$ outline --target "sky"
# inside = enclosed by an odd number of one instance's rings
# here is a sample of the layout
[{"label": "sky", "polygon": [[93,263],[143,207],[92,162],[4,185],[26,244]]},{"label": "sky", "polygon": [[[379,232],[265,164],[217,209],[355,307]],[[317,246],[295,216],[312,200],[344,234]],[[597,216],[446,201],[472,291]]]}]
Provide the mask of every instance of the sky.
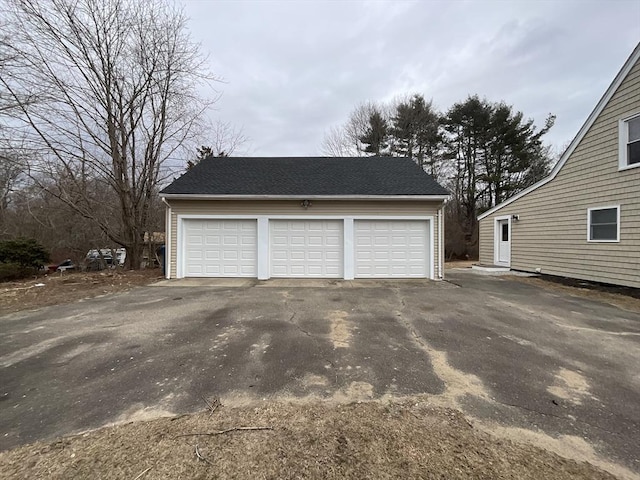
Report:
[{"label": "sky", "polygon": [[368,101],[387,101],[406,94],[420,93],[442,112],[473,93],[492,101],[505,101],[541,127],[549,112],[557,116],[556,124],[544,139],[559,151],[573,138],[640,39],[640,0],[568,1],[561,0],[445,1],[355,1],[183,0],[192,40],[200,42],[212,73],[222,80],[213,86],[221,96],[210,115],[212,120],[227,122],[242,130],[249,141],[233,155],[270,156],[321,156],[323,135],[332,126],[342,124],[356,105]]}]

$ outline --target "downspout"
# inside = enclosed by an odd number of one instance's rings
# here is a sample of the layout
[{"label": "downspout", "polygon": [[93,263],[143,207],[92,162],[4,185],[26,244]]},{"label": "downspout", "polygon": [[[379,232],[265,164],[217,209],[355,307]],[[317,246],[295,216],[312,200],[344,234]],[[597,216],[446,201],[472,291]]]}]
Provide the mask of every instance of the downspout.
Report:
[{"label": "downspout", "polygon": [[170,280],[171,276],[171,218],[172,212],[171,207],[164,197],[161,197],[162,202],[166,205],[167,209],[165,229],[165,256],[164,260],[166,267],[165,278]]},{"label": "downspout", "polygon": [[443,224],[444,202],[438,212],[438,219],[439,253],[439,277],[442,281],[444,278],[444,237]]}]

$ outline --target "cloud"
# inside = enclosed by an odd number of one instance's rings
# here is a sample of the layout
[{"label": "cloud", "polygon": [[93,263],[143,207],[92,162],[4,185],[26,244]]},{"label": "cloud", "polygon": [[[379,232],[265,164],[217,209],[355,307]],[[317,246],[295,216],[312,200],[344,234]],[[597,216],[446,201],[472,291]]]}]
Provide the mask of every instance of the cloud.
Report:
[{"label": "cloud", "polygon": [[324,133],[330,126],[343,122],[356,104],[366,101],[384,101],[405,93],[421,92],[442,110],[476,93],[493,101],[504,100],[541,125],[548,112],[559,116],[547,140],[559,147],[573,137],[640,38],[640,4],[631,0],[603,1],[535,2],[524,1],[468,2],[295,2],[247,1],[185,2],[192,35],[210,55],[211,70],[226,80],[217,87],[224,93],[213,116],[243,127],[252,144],[246,153],[257,155],[318,155]]}]

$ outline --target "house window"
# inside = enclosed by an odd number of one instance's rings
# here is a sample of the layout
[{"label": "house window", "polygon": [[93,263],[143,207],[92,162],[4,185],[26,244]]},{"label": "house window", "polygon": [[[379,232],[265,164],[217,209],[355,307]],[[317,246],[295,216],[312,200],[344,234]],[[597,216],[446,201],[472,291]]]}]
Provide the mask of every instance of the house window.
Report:
[{"label": "house window", "polygon": [[640,167],[640,113],[634,116],[620,121],[619,136],[619,169],[624,169],[636,167]]},{"label": "house window", "polygon": [[599,242],[619,242],[620,212],[619,205],[610,207],[588,208],[588,241]]}]

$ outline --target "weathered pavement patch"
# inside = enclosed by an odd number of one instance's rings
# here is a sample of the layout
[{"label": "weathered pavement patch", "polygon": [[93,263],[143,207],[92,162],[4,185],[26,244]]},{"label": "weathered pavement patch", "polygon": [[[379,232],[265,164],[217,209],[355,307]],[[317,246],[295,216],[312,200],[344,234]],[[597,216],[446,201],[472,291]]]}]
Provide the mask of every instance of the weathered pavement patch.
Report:
[{"label": "weathered pavement patch", "polygon": [[637,447],[640,442],[640,315],[607,305],[557,294],[518,282],[457,272],[449,276],[460,288],[447,284],[388,282],[325,288],[256,284],[233,286],[150,287],[80,303],[9,315],[0,319],[0,423],[4,426],[0,443],[2,449],[38,439],[46,439],[119,421],[200,410],[203,396],[219,396],[228,404],[278,399],[345,401],[419,396],[433,405],[460,408],[482,427],[504,436],[525,439],[568,456],[588,460],[629,479],[640,471]]}]

